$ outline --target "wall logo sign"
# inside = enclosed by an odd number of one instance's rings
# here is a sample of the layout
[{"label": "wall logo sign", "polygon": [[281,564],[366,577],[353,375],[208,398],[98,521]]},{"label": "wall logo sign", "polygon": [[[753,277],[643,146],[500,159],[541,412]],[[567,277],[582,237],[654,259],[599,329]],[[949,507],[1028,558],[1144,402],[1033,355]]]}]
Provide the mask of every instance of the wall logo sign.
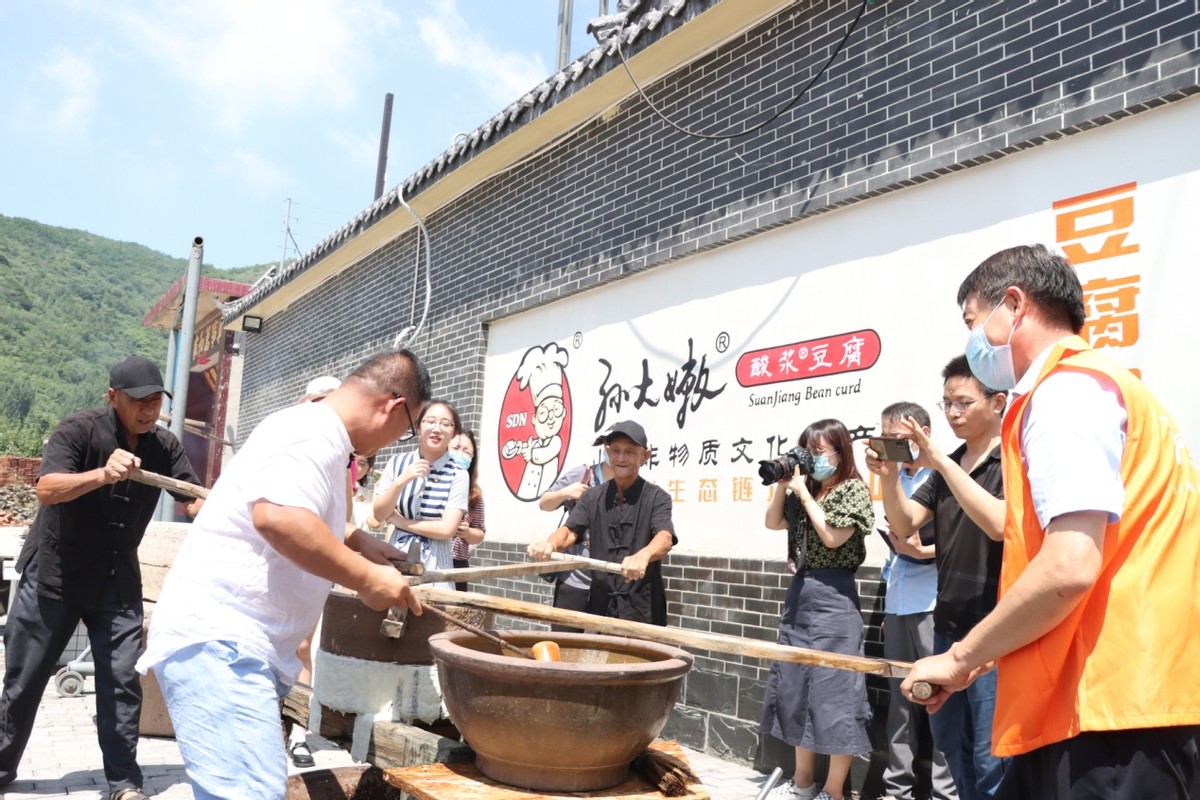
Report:
[{"label": "wall logo sign", "polygon": [[746,352],[739,357],[736,367],[736,378],[741,386],[750,387],[822,377],[870,369],[877,362],[881,349],[880,338],[874,330],[866,329],[805,341]]},{"label": "wall logo sign", "polygon": [[497,429],[501,471],[506,485],[513,495],[523,501],[534,501],[549,488],[564,467],[571,433],[573,404],[565,369],[569,361],[569,353],[555,342],[535,347],[526,351],[506,390],[501,406]]}]

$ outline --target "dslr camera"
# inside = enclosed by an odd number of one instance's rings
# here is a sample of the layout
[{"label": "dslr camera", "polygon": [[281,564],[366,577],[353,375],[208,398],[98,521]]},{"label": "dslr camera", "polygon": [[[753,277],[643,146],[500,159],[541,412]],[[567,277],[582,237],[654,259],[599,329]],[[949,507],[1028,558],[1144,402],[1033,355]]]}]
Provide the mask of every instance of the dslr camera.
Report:
[{"label": "dslr camera", "polygon": [[804,447],[798,446],[774,459],[759,461],[758,473],[764,486],[769,486],[785,478],[790,478],[798,467],[801,475],[810,475],[813,467],[813,457]]}]

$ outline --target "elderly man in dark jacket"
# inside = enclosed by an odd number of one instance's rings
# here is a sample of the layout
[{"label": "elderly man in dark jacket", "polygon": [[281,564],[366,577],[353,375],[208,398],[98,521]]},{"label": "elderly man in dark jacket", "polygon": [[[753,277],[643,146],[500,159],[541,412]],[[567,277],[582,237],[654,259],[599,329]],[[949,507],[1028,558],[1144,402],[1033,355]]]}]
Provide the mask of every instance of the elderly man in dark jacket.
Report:
[{"label": "elderly man in dark jacket", "polygon": [[[132,355],[111,368],[107,407],[77,412],[63,419],[46,444],[36,487],[40,507],[17,562],[21,576],[5,630],[6,669],[0,703],[0,787],[14,781],[46,683],[80,620],[87,628],[95,669],[98,738],[111,800],[142,800],[142,774],[135,760],[142,693],[134,666],[140,646],[143,616],[141,579],[137,549],[160,498],[160,489],[129,480],[137,467],[192,483],[199,482],[179,440],[157,424],[165,391],[160,371],[150,360]],[[198,501],[188,509],[194,516]]]}]

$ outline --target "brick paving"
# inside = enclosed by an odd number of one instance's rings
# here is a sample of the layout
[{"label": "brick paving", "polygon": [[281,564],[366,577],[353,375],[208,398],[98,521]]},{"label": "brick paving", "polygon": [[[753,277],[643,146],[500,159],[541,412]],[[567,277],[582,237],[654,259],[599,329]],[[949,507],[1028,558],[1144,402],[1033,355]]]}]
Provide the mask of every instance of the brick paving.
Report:
[{"label": "brick paving", "polygon": [[[107,792],[93,718],[96,709],[91,678],[87,677],[83,695],[69,698],[60,697],[51,682],[43,696],[34,730],[22,761],[17,780],[0,791],[3,800],[49,800],[68,797],[74,800],[106,800]],[[176,743],[172,738],[141,737],[138,754],[145,781],[144,790],[149,795],[171,800],[190,800],[193,796]],[[692,750],[684,750],[690,762],[715,800],[745,800],[756,796],[767,776],[748,767]],[[320,737],[309,734],[309,743],[318,769],[353,765],[353,761],[347,752]],[[3,654],[0,648],[0,671],[3,667]],[[289,767],[291,774],[301,771]]]}]

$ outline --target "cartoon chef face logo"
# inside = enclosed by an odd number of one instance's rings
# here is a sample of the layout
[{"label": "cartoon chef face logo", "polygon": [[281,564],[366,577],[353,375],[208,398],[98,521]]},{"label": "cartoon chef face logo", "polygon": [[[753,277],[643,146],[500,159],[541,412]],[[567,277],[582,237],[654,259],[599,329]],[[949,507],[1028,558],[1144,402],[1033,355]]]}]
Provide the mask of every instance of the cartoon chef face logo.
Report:
[{"label": "cartoon chef face logo", "polygon": [[507,389],[501,408],[497,451],[500,455],[501,470],[509,490],[518,498],[525,501],[534,501],[549,488],[563,468],[571,430],[572,406],[568,383],[564,370],[569,360],[568,352],[554,343],[531,348],[526,352]]}]

